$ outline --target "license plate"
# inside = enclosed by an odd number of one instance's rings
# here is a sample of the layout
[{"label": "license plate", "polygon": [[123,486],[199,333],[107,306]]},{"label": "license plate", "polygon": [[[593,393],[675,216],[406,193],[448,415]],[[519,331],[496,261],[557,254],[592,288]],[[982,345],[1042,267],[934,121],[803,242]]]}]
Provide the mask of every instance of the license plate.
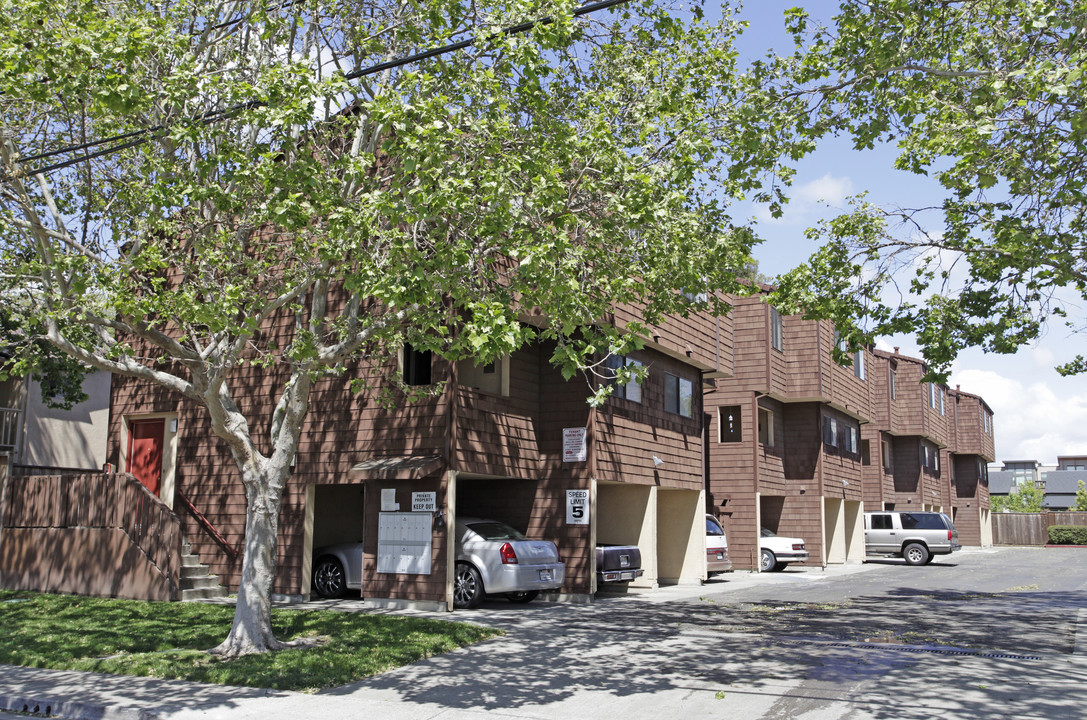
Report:
[{"label": "license plate", "polygon": [[620,576],[620,580],[634,580],[634,572],[622,572]]},{"label": "license plate", "polygon": [[723,554],[722,552],[718,552],[716,555],[716,559],[721,560],[723,560]]},{"label": "license plate", "polygon": [[551,570],[539,570],[539,577],[540,581],[550,582],[552,579],[552,574]]}]

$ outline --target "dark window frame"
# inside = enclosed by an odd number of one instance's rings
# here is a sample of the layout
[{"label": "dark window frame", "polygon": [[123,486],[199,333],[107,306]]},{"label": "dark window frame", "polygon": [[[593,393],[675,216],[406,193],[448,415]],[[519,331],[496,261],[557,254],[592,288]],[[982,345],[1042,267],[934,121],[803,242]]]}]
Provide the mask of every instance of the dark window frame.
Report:
[{"label": "dark window frame", "polygon": [[402,379],[405,385],[412,386],[423,386],[432,384],[432,371],[433,355],[430,350],[417,350],[409,343],[405,342],[402,349]]}]

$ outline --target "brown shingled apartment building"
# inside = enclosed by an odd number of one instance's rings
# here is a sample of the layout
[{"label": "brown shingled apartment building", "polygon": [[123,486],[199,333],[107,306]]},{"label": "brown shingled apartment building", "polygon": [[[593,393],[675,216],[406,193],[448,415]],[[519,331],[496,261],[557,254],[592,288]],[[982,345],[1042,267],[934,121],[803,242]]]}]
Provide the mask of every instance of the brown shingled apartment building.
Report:
[{"label": "brown shingled apartment building", "polygon": [[[643,349],[609,363],[639,363],[649,370],[644,382],[620,386],[602,407],[590,408],[585,377],[567,381],[549,362],[554,347],[539,343],[482,366],[469,361],[451,363],[408,346],[379,368],[360,363],[317,386],[280,517],[276,593],[294,598],[310,595],[315,548],[338,543],[363,543],[361,595],[378,606],[452,607],[455,519],[464,515],[502,520],[533,538],[555,541],[566,567],[565,583],[552,597],[584,602],[598,592],[595,547],[601,543],[639,546],[644,573],[631,587],[702,581],[706,578],[705,513],[719,517],[727,531],[733,564],[738,569],[758,567],[760,529],[804,539],[812,566],[864,559],[863,510],[916,507],[954,514],[963,544],[990,544],[986,466],[993,457],[992,412],[979,396],[923,382],[924,363],[898,354],[862,349],[846,367],[832,360],[837,337],[831,324],[781,315],[758,296],[737,299],[731,315],[670,320],[650,331]],[[158,498],[200,560],[232,591],[239,582],[246,504],[227,445],[213,435],[205,411],[153,385],[117,376],[112,387],[108,461],[119,470],[134,473]],[[273,369],[249,367],[234,378],[244,413],[257,424],[272,422],[271,388],[285,380]],[[409,516],[416,536],[402,542],[387,533],[388,522]],[[409,402],[395,381],[429,392]],[[376,378],[363,393],[350,390],[352,379]],[[610,320],[623,327],[633,313],[620,308]]]},{"label": "brown shingled apartment building", "polygon": [[941,511],[953,516],[965,545],[991,545],[986,466],[993,458],[992,412],[980,397],[921,380],[928,370],[920,360],[867,348],[854,354],[851,367],[837,364],[831,355],[838,340],[831,323],[781,315],[758,296],[737,300],[733,313],[734,372],[708,386],[705,396],[708,428],[708,511],[720,518],[728,533],[733,561],[736,568],[756,568],[759,564],[759,540],[763,527],[778,535],[803,538],[810,557],[805,563],[816,566],[864,559],[864,511],[911,508]]},{"label": "brown shingled apartment building", "polygon": [[990,545],[992,541],[987,484],[987,464],[994,459],[992,411],[981,397],[922,380],[928,370],[922,360],[901,355],[897,352],[874,351],[873,372],[881,378],[876,387],[874,423],[865,428],[864,437],[869,446],[870,463],[865,466],[865,505],[872,509],[904,509],[938,510],[952,516],[960,535],[960,541],[966,545]]},{"label": "brown shingled apartment building", "polygon": [[863,534],[861,429],[871,419],[873,391],[867,367],[871,353],[857,352],[852,368],[839,365],[830,356],[837,340],[831,323],[808,321],[798,316],[782,316],[758,296],[738,299],[733,311],[735,353],[733,378],[719,379],[705,394],[709,426],[709,511],[721,519],[728,534],[734,565],[739,568],[758,567],[760,531],[763,527],[777,534],[804,538],[812,565],[864,559]]},{"label": "brown shingled apartment building", "polygon": [[[617,361],[642,363],[650,370],[645,382],[620,388],[603,408],[589,408],[585,378],[566,381],[549,362],[553,347],[535,344],[482,367],[469,360],[453,364],[406,346],[396,363],[379,368],[378,378],[399,373],[406,385],[429,386],[445,380],[440,392],[416,401],[381,402],[389,383],[375,382],[367,392],[352,394],[348,382],[374,368],[353,366],[340,378],[323,380],[316,390],[280,518],[279,563],[273,592],[289,596],[309,596],[314,548],[344,542],[364,543],[362,596],[375,604],[452,608],[453,526],[458,515],[501,519],[531,537],[555,541],[567,569],[560,597],[588,600],[597,590],[593,553],[596,543],[637,544],[645,573],[634,584],[697,582],[705,578],[702,385],[731,367],[731,319],[704,315],[670,321],[653,330],[643,349]],[[159,496],[181,517],[185,538],[226,587],[238,587],[246,500],[228,449],[212,433],[204,410],[137,381],[119,378],[114,390],[110,457],[121,470],[136,471],[141,461],[152,468]],[[383,518],[409,513],[418,502],[430,509],[427,526],[410,547],[392,547],[380,530]],[[250,418],[270,418],[273,410],[267,389],[278,380],[274,372],[253,368],[235,380],[251,406],[242,408]],[[588,512],[575,516],[570,510],[578,497],[588,497]],[[631,314],[618,309],[614,321],[622,326]]]}]

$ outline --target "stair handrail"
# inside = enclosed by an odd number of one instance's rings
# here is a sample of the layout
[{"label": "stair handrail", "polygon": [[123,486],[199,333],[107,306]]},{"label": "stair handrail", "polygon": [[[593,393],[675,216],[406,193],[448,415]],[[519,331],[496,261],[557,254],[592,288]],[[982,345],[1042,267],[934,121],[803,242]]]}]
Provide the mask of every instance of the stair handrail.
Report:
[{"label": "stair handrail", "polygon": [[197,522],[201,527],[220,547],[231,559],[236,558],[239,553],[226,539],[217,529],[195,506],[189,498],[178,490],[177,496],[186,510]]},{"label": "stair handrail", "polygon": [[55,476],[59,481],[77,482],[81,479],[100,477],[104,482],[117,488],[114,524],[129,538],[134,545],[163,576],[176,596],[181,592],[179,583],[182,533],[180,521],[169,506],[134,476],[128,473],[107,474],[103,473],[81,476]]}]

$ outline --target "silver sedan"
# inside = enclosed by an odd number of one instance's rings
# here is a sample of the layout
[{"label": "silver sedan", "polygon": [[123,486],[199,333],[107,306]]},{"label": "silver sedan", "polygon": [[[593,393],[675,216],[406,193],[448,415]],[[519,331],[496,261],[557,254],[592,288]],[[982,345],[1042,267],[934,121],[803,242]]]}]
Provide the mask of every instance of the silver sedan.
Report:
[{"label": "silver sedan", "polygon": [[454,606],[458,608],[477,607],[487,594],[502,594],[513,602],[526,603],[535,598],[541,590],[553,590],[561,587],[565,578],[565,565],[559,558],[557,547],[553,542],[545,540],[530,540],[517,530],[502,522],[476,518],[458,518],[456,525],[456,565],[454,579]]},{"label": "silver sedan", "polygon": [[[502,594],[512,602],[527,603],[536,597],[540,591],[561,588],[565,578],[565,567],[553,542],[545,540],[530,540],[515,529],[499,521],[476,518],[459,518],[456,524],[456,566],[454,570],[454,607],[471,608],[478,606],[487,594]],[[363,543],[355,542],[321,547],[316,550],[313,574],[313,589],[318,596],[329,598],[341,597],[347,589],[360,589],[362,584]]]}]

